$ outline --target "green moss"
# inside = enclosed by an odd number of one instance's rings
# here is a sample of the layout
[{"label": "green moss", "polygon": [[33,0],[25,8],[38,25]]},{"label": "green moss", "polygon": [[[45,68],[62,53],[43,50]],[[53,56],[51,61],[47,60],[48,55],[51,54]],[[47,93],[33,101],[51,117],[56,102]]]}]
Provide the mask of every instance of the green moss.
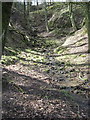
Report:
[{"label": "green moss", "polygon": [[5,47],[5,51],[7,55],[9,55],[13,56],[18,54],[19,52],[19,51],[14,49],[10,47]]},{"label": "green moss", "polygon": [[39,64],[37,63],[33,63],[34,66],[35,64],[35,66]]},{"label": "green moss", "polygon": [[83,54],[79,56],[83,57],[87,57],[86,56],[85,54]]},{"label": "green moss", "polygon": [[14,63],[17,62],[19,59],[15,56],[2,56],[1,63],[4,64],[8,65],[12,64],[16,64]]},{"label": "green moss", "polygon": [[63,51],[67,51],[67,48],[60,46],[62,47],[57,47],[54,51],[54,52],[59,54],[65,52]]},{"label": "green moss", "polygon": [[70,92],[65,90],[61,90],[61,94],[62,93],[66,96],[64,97],[68,97],[68,98],[73,100],[74,99],[72,95],[70,95]]},{"label": "green moss", "polygon": [[45,71],[43,72],[49,73],[50,71],[51,70],[47,68],[43,70]]},{"label": "green moss", "polygon": [[34,60],[37,62],[44,62],[44,58],[41,56],[36,57],[38,56],[34,56]]}]

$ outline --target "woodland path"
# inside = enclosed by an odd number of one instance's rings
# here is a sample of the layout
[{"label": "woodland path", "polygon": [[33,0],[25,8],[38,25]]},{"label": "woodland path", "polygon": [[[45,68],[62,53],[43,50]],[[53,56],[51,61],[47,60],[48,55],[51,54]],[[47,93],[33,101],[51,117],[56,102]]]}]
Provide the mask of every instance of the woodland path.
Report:
[{"label": "woodland path", "polygon": [[[32,60],[29,52],[22,52],[20,56],[21,56],[22,64],[20,61],[15,63],[15,64],[7,66],[3,65],[3,80],[10,81],[8,82],[3,82],[3,97],[2,101],[3,105],[3,118],[28,118],[34,120],[38,120],[36,119],[43,120],[57,120],[63,118],[68,118],[66,119],[75,118],[87,118],[88,114],[88,98],[84,95],[77,94],[77,89],[75,90],[69,88],[69,86],[67,89],[67,74],[64,68],[65,63],[61,61],[60,65],[57,66],[55,59],[53,57],[49,58],[48,59],[47,53],[53,54],[51,48],[47,50],[44,49],[40,56],[45,55],[44,60],[45,58],[44,62],[42,57],[41,59],[40,57],[41,61],[34,61],[35,57],[35,56],[32,56]],[[61,71],[58,71],[58,67],[59,69]],[[87,91],[83,91],[83,93],[86,92]],[[36,55],[37,58],[37,53]]]}]

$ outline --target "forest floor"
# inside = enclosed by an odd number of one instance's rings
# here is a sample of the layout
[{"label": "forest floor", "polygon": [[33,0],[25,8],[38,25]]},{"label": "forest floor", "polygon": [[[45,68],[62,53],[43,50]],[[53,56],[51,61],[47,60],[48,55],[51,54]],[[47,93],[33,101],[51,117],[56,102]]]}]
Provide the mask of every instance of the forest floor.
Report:
[{"label": "forest floor", "polygon": [[[78,66],[73,64],[69,64],[69,63],[65,61],[64,62],[65,58],[60,58],[59,57],[60,61],[55,58],[59,56],[54,53],[55,48],[55,44],[53,44],[50,41],[50,45],[45,47],[39,47],[32,49],[29,48],[24,50],[19,53],[18,53],[16,57],[20,59],[13,62],[15,63],[8,65],[3,64],[3,96],[2,103],[3,112],[2,110],[3,118],[28,118],[34,120],[38,120],[36,119],[43,120],[59,120],[64,118],[68,120],[68,119],[73,118],[84,118],[84,120],[88,117],[89,106],[88,105],[88,93],[87,84],[86,86],[85,82],[86,79],[82,79],[84,75],[85,78],[86,78],[85,74],[82,72],[86,70],[87,73],[87,66],[83,65],[83,64]],[[48,37],[44,36],[41,38],[45,40],[47,39],[52,40],[57,38]],[[75,58],[75,54],[74,57],[72,58]],[[71,55],[70,58],[68,59],[71,59]],[[71,62],[74,63],[74,61]],[[43,34],[46,35],[48,34]]]}]

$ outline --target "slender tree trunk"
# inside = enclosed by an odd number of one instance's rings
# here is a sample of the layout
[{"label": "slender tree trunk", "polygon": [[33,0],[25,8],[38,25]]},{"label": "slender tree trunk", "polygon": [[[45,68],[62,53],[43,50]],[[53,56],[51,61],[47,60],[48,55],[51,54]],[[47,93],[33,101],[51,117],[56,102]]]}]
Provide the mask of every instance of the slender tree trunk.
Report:
[{"label": "slender tree trunk", "polygon": [[39,11],[39,0],[36,0],[37,8],[38,13]]},{"label": "slender tree trunk", "polygon": [[87,2],[86,5],[86,23],[88,35],[88,51],[90,54],[90,2]]},{"label": "slender tree trunk", "polygon": [[53,0],[50,0],[50,6],[52,2],[52,1]]},{"label": "slender tree trunk", "polygon": [[28,0],[27,3],[27,16],[29,16],[30,8],[30,0]]},{"label": "slender tree trunk", "polygon": [[26,19],[26,4],[25,0],[24,1],[24,19]]},{"label": "slender tree trunk", "polygon": [[45,14],[45,21],[46,27],[46,31],[49,32],[48,22],[47,13],[47,7],[46,9],[47,5],[45,0],[44,2]]},{"label": "slender tree trunk", "polygon": [[[2,21],[2,14],[0,16],[0,58],[1,60],[2,52],[2,35],[3,37],[2,30],[2,23],[1,25]],[[2,13],[2,2],[0,2],[0,12]]]},{"label": "slender tree trunk", "polygon": [[69,8],[70,18],[72,26],[76,32],[77,29],[74,18],[73,12],[72,3],[70,1],[68,5]]},{"label": "slender tree trunk", "polygon": [[38,6],[38,0],[37,1],[37,8]]},{"label": "slender tree trunk", "polygon": [[4,51],[4,47],[6,42],[6,35],[9,23],[10,19],[11,10],[12,4],[12,2],[2,2],[2,31],[3,35],[2,42],[2,53]]},{"label": "slender tree trunk", "polygon": [[17,8],[17,2],[14,2],[14,7]]},{"label": "slender tree trunk", "polygon": [[32,2],[30,0],[30,13],[32,10]]}]

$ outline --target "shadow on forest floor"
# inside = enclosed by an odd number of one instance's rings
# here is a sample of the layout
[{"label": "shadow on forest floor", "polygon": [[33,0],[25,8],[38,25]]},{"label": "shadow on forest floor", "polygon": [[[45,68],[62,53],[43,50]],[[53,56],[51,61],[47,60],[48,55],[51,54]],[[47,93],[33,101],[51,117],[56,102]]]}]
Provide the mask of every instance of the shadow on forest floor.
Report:
[{"label": "shadow on forest floor", "polygon": [[[48,120],[51,119],[69,118],[76,117],[74,118],[81,117],[87,117],[88,109],[88,103],[87,99],[83,98],[79,95],[72,93],[69,91],[63,90],[56,88],[54,88],[50,83],[49,85],[46,81],[50,78],[45,78],[44,80],[43,76],[39,76],[42,78],[34,78],[34,73],[30,75],[26,75],[22,73],[18,73],[18,72],[6,69],[3,69],[5,73],[6,74],[4,79],[13,79],[13,81],[12,81],[7,84],[6,85],[6,89],[4,85],[3,88],[3,115],[4,119],[6,117],[12,118],[13,117],[18,118],[22,118],[22,117],[26,118],[30,118],[34,119],[38,118],[42,119],[42,118],[46,119],[47,118]],[[22,89],[22,93],[21,91]]]},{"label": "shadow on forest floor", "polygon": [[[3,118],[27,118],[35,120],[38,119],[43,119],[52,120],[64,118],[68,119],[73,118],[87,118],[89,109],[88,102],[88,93],[89,89],[83,88],[79,90],[79,86],[81,87],[82,84],[88,79],[86,75],[89,74],[87,66],[88,66],[88,63],[83,63],[75,64],[75,62],[71,63],[64,61],[63,59],[61,60],[56,59],[56,57],[64,56],[68,56],[69,54],[70,60],[72,55],[78,55],[87,54],[87,52],[83,52],[63,53],[63,52],[59,54],[58,53],[54,53],[54,46],[51,45],[53,44],[49,44],[43,48],[37,49],[38,48],[34,49],[33,48],[21,51],[16,49],[13,51],[12,47],[8,52],[6,57],[8,56],[7,62],[10,63],[6,66],[4,62],[3,75],[3,97],[2,101],[3,105]],[[10,54],[10,53],[14,56],[16,56],[14,58],[10,58],[10,56],[7,55]],[[66,82],[68,82],[69,86],[67,86]],[[70,46],[72,48],[77,46]],[[86,80],[79,80],[83,78]],[[15,62],[10,62],[13,61]]]}]

